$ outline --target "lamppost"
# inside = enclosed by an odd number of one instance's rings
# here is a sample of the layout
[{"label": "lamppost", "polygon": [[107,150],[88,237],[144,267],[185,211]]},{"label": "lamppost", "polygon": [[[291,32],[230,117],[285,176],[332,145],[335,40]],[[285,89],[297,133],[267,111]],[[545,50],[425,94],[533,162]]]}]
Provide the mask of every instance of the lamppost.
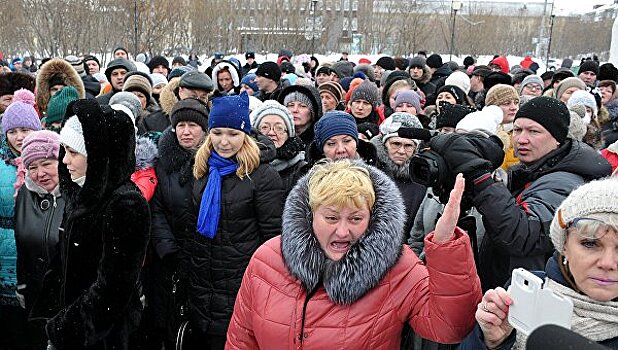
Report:
[{"label": "lamppost", "polygon": [[452,18],[451,39],[450,51],[449,56],[449,60],[452,60],[452,55],[454,50],[455,32],[455,28],[457,11],[461,10],[462,5],[462,1],[452,1],[452,4],[451,9],[453,14]]},{"label": "lamppost", "polygon": [[138,13],[137,0],[134,0],[134,54],[133,52],[134,58],[138,53]]},{"label": "lamppost", "polygon": [[[546,67],[549,67],[550,54],[553,31],[553,28],[555,16],[556,15],[552,13],[550,17],[550,27],[548,44],[546,58]],[[553,7],[552,10],[553,12]]]},{"label": "lamppost", "polygon": [[311,43],[311,48],[312,56],[314,56],[315,46],[316,28],[316,12],[315,10],[318,0],[312,0],[311,4],[312,14]]}]

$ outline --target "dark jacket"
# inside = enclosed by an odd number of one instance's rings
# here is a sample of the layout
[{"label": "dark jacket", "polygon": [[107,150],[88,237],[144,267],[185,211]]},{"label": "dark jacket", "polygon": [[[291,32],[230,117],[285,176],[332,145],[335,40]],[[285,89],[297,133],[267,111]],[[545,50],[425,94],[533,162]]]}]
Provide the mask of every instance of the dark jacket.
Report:
[{"label": "dark jacket", "polygon": [[111,89],[113,90],[103,95],[96,97],[96,100],[99,104],[104,105],[109,105],[110,100],[112,96],[118,92],[118,91]]},{"label": "dark jacket", "polygon": [[426,65],[423,69],[423,74],[420,79],[413,79],[416,83],[417,87],[427,96],[432,95],[436,92],[436,88],[435,84],[431,82],[431,79],[432,75],[427,66]]},{"label": "dark jacket", "polygon": [[[130,333],[138,324],[141,316],[142,305],[139,299],[138,284],[150,230],[150,220],[147,203],[135,185],[131,182],[130,177],[135,168],[135,130],[131,119],[125,114],[97,104],[95,100],[80,100],[71,106],[81,122],[88,154],[86,180],[82,188],[72,181],[66,165],[59,163],[60,188],[66,203],[60,234],[59,252],[51,263],[42,287],[42,293],[33,307],[33,316],[47,318],[46,332],[53,345],[58,349],[128,349],[128,338]],[[59,159],[64,157],[65,150],[61,149]]]},{"label": "dark jacket", "polygon": [[377,136],[371,139],[371,143],[375,146],[377,152],[377,156],[379,160],[379,168],[383,171],[394,181],[401,193],[404,203],[406,211],[406,218],[404,226],[405,239],[407,240],[418,210],[425,196],[427,188],[413,181],[410,176],[409,171],[410,160],[406,161],[403,165],[397,165],[389,158],[387,149],[382,141],[382,136]]},{"label": "dark jacket", "polygon": [[25,297],[27,312],[31,308],[35,298],[38,296],[47,267],[56,252],[56,245],[59,239],[59,229],[63,215],[65,203],[64,197],[60,195],[59,188],[50,193],[34,183],[30,178],[26,177],[25,184],[19,190],[16,200],[15,213],[15,236],[17,252],[17,276],[18,292]]},{"label": "dark jacket", "polygon": [[564,144],[530,166],[520,164],[509,168],[509,188],[505,187],[502,183],[494,183],[475,195],[473,201],[474,205],[483,216],[483,223],[486,231],[479,249],[479,273],[484,290],[504,285],[511,275],[513,269],[520,267],[530,270],[542,270],[553,249],[553,245],[549,236],[551,222],[556,209],[572,190],[586,182],[607,176],[611,173],[611,166],[599,153],[584,143],[568,139]]},{"label": "dark jacket", "polygon": [[289,193],[302,174],[301,170],[307,163],[305,160],[305,145],[299,137],[288,138],[288,139],[281,147],[276,150],[276,158],[269,164],[278,172],[283,184],[284,193]]},{"label": "dark jacket", "polygon": [[84,75],[86,76],[81,77],[85,89],[86,97],[87,98],[94,98],[98,96],[101,90],[101,85],[97,79],[90,75]]},{"label": "dark jacket", "polygon": [[278,100],[280,94],[283,89],[283,88],[280,82],[277,87],[274,91],[273,91],[269,93],[265,92],[266,91],[261,90],[257,93],[254,96],[258,98],[258,99],[262,101],[271,100]]},{"label": "dark jacket", "polygon": [[249,71],[253,69],[257,69],[259,65],[258,64],[255,60],[252,65],[249,65],[247,62],[242,68],[242,75],[243,77],[248,74]]},{"label": "dark jacket", "polygon": [[[558,265],[557,254],[554,254],[547,262],[544,272],[538,271],[534,271],[533,273],[544,280],[548,278],[564,286],[571,287],[563,276]],[[471,333],[463,340],[457,350],[483,350],[488,349],[484,342],[484,336],[477,322]],[[517,331],[513,330],[511,333],[499,347],[499,349],[509,350],[515,345]],[[618,337],[614,337],[600,342],[598,343],[613,350],[618,350]]]},{"label": "dark jacket", "polygon": [[618,140],[618,99],[614,99],[605,105],[608,111],[609,115],[609,119],[602,127],[602,138],[604,143],[603,148],[606,148],[610,145]]},{"label": "dark jacket", "polygon": [[[189,257],[189,299],[190,317],[194,327],[207,334],[221,336],[226,335],[237,294],[239,290],[243,275],[251,257],[260,245],[281,232],[281,219],[284,197],[283,185],[276,171],[262,159],[262,164],[252,173],[241,179],[234,173],[224,176],[221,185],[221,210],[217,233],[213,239],[207,238],[194,230],[187,245]],[[208,180],[208,176],[194,181],[193,200],[197,208]]]}]

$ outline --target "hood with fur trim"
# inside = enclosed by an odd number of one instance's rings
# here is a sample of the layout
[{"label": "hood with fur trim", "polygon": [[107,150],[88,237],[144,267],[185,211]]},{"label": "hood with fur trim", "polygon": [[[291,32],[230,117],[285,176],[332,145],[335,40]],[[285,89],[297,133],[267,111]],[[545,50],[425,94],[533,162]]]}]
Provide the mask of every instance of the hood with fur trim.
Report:
[{"label": "hood with fur trim", "polygon": [[220,89],[218,82],[217,75],[219,71],[225,67],[227,67],[231,75],[235,89],[240,87],[240,73],[235,65],[228,61],[224,60],[216,64],[212,71],[211,78],[213,82],[217,82],[218,89]]},{"label": "hood with fur trim", "polygon": [[178,98],[175,91],[179,88],[180,79],[176,79],[166,85],[162,90],[160,94],[159,100],[160,106],[163,111],[167,116],[171,116],[171,111],[174,105],[178,102]]},{"label": "hood with fur trim", "polygon": [[281,249],[284,262],[291,275],[299,279],[305,289],[311,291],[323,284],[329,298],[336,304],[352,304],[376,286],[400,257],[403,249],[403,222],[400,218],[405,217],[404,204],[395,183],[381,171],[360,161],[354,161],[354,165],[368,169],[377,199],[372,209],[368,229],[362,237],[352,245],[347,254],[338,261],[328,260],[313,231],[312,224],[313,217],[308,202],[308,185],[310,174],[302,177],[287,198],[282,219]]},{"label": "hood with fur trim", "polygon": [[411,182],[410,177],[409,171],[409,167],[412,157],[403,164],[402,165],[398,165],[391,160],[388,155],[388,151],[385,146],[382,140],[382,135],[374,137],[369,141],[376,147],[377,157],[381,165],[381,169],[391,176],[399,181],[407,182]]},{"label": "hood with fur trim", "polygon": [[49,92],[50,86],[49,82],[55,75],[63,81],[66,86],[71,86],[75,87],[79,94],[79,98],[82,99],[86,97],[85,87],[82,80],[76,70],[66,60],[59,58],[54,58],[45,63],[39,71],[36,80],[36,101],[38,109],[41,113],[46,112],[48,103],[51,97]]},{"label": "hood with fur trim", "polygon": [[[67,106],[67,111],[72,111],[78,118],[82,126],[85,145],[88,154],[87,161],[86,180],[82,188],[73,182],[67,167],[64,163],[60,162],[58,166],[61,192],[66,195],[69,212],[76,215],[98,208],[106,194],[114,190],[126,182],[130,183],[130,176],[135,170],[135,128],[130,117],[123,112],[114,110],[107,106],[101,106],[95,99],[76,100]],[[63,159],[65,152],[64,148],[60,149],[59,159]],[[70,117],[71,113],[67,112],[66,118]]]}]

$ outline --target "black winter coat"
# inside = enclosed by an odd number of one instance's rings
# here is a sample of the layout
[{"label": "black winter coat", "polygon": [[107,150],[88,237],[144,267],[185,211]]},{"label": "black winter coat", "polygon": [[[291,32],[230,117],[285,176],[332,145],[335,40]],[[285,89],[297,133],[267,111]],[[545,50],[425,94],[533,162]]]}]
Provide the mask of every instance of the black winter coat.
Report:
[{"label": "black winter coat", "polygon": [[58,188],[53,193],[49,193],[33,182],[30,178],[26,177],[26,183],[19,189],[15,207],[15,236],[17,252],[17,281],[19,294],[24,294],[27,312],[31,309],[34,299],[38,296],[48,264],[56,253],[56,246],[59,240],[58,235],[63,215],[65,203],[64,199],[61,195]]},{"label": "black winter coat", "polygon": [[[60,231],[59,253],[52,262],[44,280],[41,294],[33,308],[32,316],[47,318],[46,332],[53,345],[58,349],[128,349],[128,337],[139,322],[142,310],[138,289],[140,272],[144,260],[150,227],[148,204],[130,177],[135,168],[135,130],[131,119],[124,113],[112,110],[106,106],[101,107],[95,100],[80,100],[72,106],[81,123],[88,153],[86,179],[83,188],[72,182],[66,165],[59,163],[60,189],[66,201],[65,212]],[[65,150],[61,149],[59,159],[64,157]]]},{"label": "black winter coat", "polygon": [[504,285],[510,277],[513,269],[520,267],[530,270],[542,270],[554,250],[550,237],[550,226],[557,208],[572,190],[586,182],[607,176],[611,173],[611,166],[598,152],[582,142],[567,140],[563,145],[531,165],[520,164],[509,168],[509,189],[501,183],[495,183],[484,189],[474,196],[473,201],[474,205],[483,216],[483,223],[486,231],[479,249],[479,276],[484,290]]},{"label": "black winter coat", "polygon": [[[190,257],[189,290],[189,305],[193,326],[209,335],[225,336],[233,312],[235,300],[246,268],[252,255],[262,243],[281,233],[281,219],[284,196],[283,186],[277,172],[269,165],[262,163],[253,173],[241,179],[234,173],[223,177],[221,189],[221,209],[218,229],[214,239],[209,239],[195,231],[188,243],[188,252]],[[198,208],[208,179],[207,176],[194,182],[193,200]]]},{"label": "black winter coat", "polygon": [[290,192],[302,174],[302,169],[307,163],[305,160],[305,154],[304,150],[306,146],[299,137],[294,137],[288,139],[280,148],[276,149],[276,158],[270,163],[280,176],[283,184],[284,191],[286,194]]}]

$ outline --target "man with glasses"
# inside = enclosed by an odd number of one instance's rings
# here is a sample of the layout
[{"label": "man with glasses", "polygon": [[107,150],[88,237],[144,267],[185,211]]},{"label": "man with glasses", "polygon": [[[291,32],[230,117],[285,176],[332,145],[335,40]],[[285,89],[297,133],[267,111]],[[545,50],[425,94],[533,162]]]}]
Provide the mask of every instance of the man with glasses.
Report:
[{"label": "man with glasses", "polygon": [[543,80],[537,75],[528,75],[522,82],[519,87],[519,96],[530,96],[537,97],[542,95],[544,84]]}]

